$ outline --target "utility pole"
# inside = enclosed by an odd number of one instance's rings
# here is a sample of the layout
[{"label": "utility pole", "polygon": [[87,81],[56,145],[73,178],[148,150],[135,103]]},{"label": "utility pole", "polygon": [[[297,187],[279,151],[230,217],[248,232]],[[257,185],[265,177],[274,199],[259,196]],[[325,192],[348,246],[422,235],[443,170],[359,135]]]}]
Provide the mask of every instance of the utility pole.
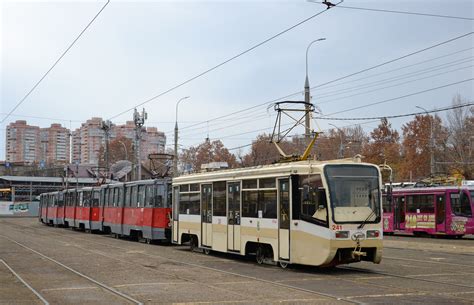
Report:
[{"label": "utility pole", "polygon": [[319,38],[310,42],[306,50],[306,73],[304,89],[304,100],[306,104],[305,107],[305,137],[308,141],[311,137],[311,129],[310,122],[311,118],[310,105],[311,101],[310,88],[308,74],[308,52],[312,44],[319,41],[325,40],[325,38]]},{"label": "utility pole", "polygon": [[136,138],[135,136],[136,143],[135,148],[136,146],[136,164],[137,168],[136,173],[136,179],[134,180],[140,180],[141,178],[141,168],[140,151],[140,147],[142,128],[146,119],[147,119],[147,112],[146,114],[144,107],[141,114],[135,109],[134,110],[134,117],[133,115],[134,122],[136,127],[135,128]]},{"label": "utility pole", "polygon": [[109,178],[109,142],[110,130],[113,125],[111,121],[110,120],[106,120],[101,122],[101,128],[104,132],[105,136],[105,160],[106,174],[106,178]]},{"label": "utility pole", "polygon": [[174,150],[173,169],[173,176],[176,177],[178,176],[178,107],[181,101],[188,99],[191,96],[187,96],[182,98],[176,103],[176,108],[175,115],[176,115],[175,119],[174,138]]},{"label": "utility pole", "polygon": [[435,142],[434,144],[433,124],[433,118],[425,108],[418,106],[415,107],[418,108],[426,112],[426,114],[428,117],[430,121],[430,167],[430,177],[433,178],[435,173],[435,165],[434,150]]}]

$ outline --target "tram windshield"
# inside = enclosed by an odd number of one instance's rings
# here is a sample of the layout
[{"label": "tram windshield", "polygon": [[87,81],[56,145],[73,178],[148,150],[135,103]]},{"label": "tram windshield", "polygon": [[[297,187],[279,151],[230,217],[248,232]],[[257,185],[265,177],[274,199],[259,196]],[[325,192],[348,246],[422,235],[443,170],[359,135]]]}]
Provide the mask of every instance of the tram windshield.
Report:
[{"label": "tram windshield", "polygon": [[365,222],[369,223],[378,221],[380,216],[380,196],[379,175],[377,169],[371,166],[351,165],[329,165],[325,167],[325,174],[327,180],[334,222],[339,223],[358,223]]}]

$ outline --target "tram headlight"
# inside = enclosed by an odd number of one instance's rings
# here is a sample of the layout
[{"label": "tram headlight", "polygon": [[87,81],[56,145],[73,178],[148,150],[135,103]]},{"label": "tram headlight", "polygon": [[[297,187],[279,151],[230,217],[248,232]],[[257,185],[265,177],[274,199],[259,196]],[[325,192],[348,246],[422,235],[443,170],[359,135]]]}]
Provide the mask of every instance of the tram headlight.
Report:
[{"label": "tram headlight", "polygon": [[368,230],[366,233],[367,238],[378,238],[380,235],[380,231],[376,230]]},{"label": "tram headlight", "polygon": [[349,238],[349,231],[336,231],[335,233],[335,237],[338,238]]}]

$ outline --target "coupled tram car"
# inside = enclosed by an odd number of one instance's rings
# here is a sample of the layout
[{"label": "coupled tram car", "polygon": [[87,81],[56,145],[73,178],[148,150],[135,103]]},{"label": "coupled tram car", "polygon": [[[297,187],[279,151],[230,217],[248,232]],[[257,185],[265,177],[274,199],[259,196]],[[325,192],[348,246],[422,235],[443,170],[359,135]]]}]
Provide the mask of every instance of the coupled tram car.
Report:
[{"label": "coupled tram car", "polygon": [[385,234],[390,234],[399,233],[404,234],[461,237],[468,234],[474,234],[474,186],[437,186],[435,187],[416,187],[393,189],[391,195],[384,194],[383,199],[383,226]]},{"label": "coupled tram car", "polygon": [[113,234],[117,236],[133,236],[143,240],[169,240],[175,244],[188,244],[193,248],[201,248],[206,253],[213,251],[255,256],[258,263],[277,263],[283,268],[290,264],[300,264],[318,266],[330,266],[361,261],[381,262],[382,253],[382,234],[381,175],[377,166],[347,159],[331,161],[300,161],[248,168],[227,170],[185,175],[173,179],[172,187],[169,178],[113,184],[42,194],[40,220],[44,223],[57,226],[64,226]]},{"label": "coupled tram car", "polygon": [[94,187],[87,187],[79,189],[68,189],[63,191],[41,194],[40,199],[40,206],[39,221],[49,225],[70,227],[90,231],[95,231],[113,234],[117,237],[126,236],[136,237],[150,242],[154,240],[169,240],[171,232],[170,226],[171,202],[171,178],[159,179],[110,184]]},{"label": "coupled tram car", "polygon": [[240,255],[255,255],[258,263],[275,262],[284,268],[289,264],[300,264],[318,266],[332,266],[360,261],[380,262],[382,255],[381,175],[378,166],[347,160],[321,162],[308,160],[242,169],[227,170],[181,176],[173,179],[173,208],[172,242],[176,244],[190,243],[192,247],[202,248],[206,254],[211,251],[232,253]]}]

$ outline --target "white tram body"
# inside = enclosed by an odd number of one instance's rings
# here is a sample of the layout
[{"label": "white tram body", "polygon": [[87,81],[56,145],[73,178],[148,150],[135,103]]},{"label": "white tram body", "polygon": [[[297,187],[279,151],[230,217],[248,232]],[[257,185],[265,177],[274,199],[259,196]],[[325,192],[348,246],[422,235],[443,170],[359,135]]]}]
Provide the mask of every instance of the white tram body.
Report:
[{"label": "white tram body", "polygon": [[328,161],[302,161],[247,168],[200,173],[181,176],[173,179],[173,204],[172,241],[176,244],[190,243],[192,247],[202,247],[205,252],[214,251],[256,256],[259,263],[274,261],[284,267],[288,264],[301,264],[317,266],[331,266],[364,260],[379,263],[382,256],[381,175],[378,167],[372,164],[356,162],[351,159]]}]

